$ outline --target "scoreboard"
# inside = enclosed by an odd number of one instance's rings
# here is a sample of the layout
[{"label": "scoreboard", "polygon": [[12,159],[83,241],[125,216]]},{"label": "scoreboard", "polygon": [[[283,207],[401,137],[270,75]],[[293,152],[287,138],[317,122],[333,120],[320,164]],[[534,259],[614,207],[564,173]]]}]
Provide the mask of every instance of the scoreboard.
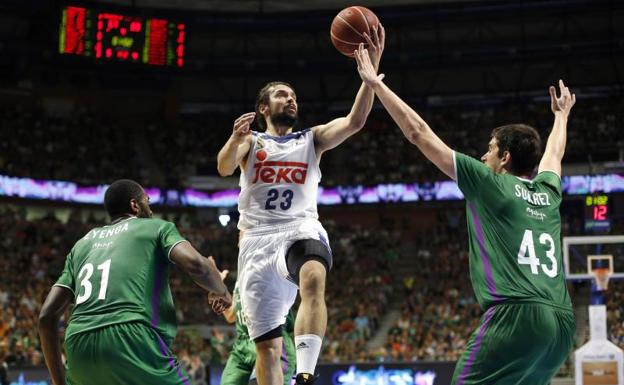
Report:
[{"label": "scoreboard", "polygon": [[70,54],[91,57],[97,60],[131,62],[160,66],[182,67],[184,63],[185,31],[185,24],[163,19],[132,16],[117,13],[103,12],[83,7],[68,6],[63,9],[59,37],[59,53],[64,54]]},{"label": "scoreboard", "polygon": [[609,195],[603,194],[595,194],[593,195],[587,195],[584,200],[585,212],[585,227],[586,231],[609,231],[611,226],[610,199]]}]

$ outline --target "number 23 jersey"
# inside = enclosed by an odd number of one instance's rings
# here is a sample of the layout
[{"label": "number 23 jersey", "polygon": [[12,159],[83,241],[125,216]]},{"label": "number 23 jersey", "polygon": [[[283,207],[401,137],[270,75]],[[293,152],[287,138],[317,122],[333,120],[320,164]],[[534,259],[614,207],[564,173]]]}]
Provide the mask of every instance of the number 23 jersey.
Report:
[{"label": "number 23 jersey", "polygon": [[252,131],[252,140],[246,163],[240,177],[240,185],[241,189],[238,207],[240,215],[238,226],[239,230],[247,230],[257,227],[280,224],[307,218],[318,219],[317,202],[318,187],[321,177],[315,150],[313,131],[306,129],[280,137]]},{"label": "number 23 jersey", "polygon": [[559,210],[562,198],[560,177],[551,171],[541,172],[532,180],[523,179],[510,174],[496,174],[488,166],[466,155],[454,152],[457,182],[466,199],[469,244],[470,274],[475,296],[484,309],[501,302],[518,301],[539,302],[558,307],[572,309],[563,271],[561,252],[561,220]]}]

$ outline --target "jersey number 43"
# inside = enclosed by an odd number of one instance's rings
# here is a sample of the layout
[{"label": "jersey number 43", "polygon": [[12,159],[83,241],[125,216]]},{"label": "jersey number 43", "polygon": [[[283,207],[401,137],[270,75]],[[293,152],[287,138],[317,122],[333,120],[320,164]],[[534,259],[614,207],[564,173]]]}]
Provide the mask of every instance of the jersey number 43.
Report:
[{"label": "jersey number 43", "polygon": [[553,278],[557,276],[558,268],[558,264],[555,255],[555,244],[551,235],[547,233],[543,233],[539,235],[539,243],[549,248],[546,251],[546,256],[550,261],[552,265],[541,264],[536,254],[533,236],[533,232],[530,230],[525,230],[518,254],[517,261],[519,265],[529,265],[531,269],[532,274],[536,275],[540,274],[538,268],[541,267],[541,269],[548,277]]}]

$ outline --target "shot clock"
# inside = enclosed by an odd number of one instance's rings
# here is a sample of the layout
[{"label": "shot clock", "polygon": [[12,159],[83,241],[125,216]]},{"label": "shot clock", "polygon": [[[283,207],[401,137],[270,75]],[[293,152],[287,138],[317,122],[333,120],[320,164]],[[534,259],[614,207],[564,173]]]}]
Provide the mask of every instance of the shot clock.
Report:
[{"label": "shot clock", "polygon": [[605,194],[597,194],[595,195],[587,195],[584,202],[585,212],[585,230],[588,231],[599,231],[597,232],[609,231],[611,224],[610,211],[610,197]]},{"label": "shot clock", "polygon": [[161,66],[183,67],[184,62],[185,30],[185,24],[164,19],[136,17],[117,13],[103,12],[83,7],[68,6],[63,9],[59,37],[59,52],[63,54],[71,54],[91,57],[97,60],[103,60],[133,62]]}]

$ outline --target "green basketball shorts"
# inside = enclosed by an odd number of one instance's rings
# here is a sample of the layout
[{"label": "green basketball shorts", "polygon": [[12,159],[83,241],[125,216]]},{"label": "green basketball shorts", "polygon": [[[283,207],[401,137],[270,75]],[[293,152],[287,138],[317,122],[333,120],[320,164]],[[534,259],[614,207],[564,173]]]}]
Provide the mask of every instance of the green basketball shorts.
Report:
[{"label": "green basketball shorts", "polygon": [[576,327],[573,313],[569,310],[561,309],[538,303],[509,303],[490,307],[482,317],[480,325],[470,338],[465,351],[458,362],[452,380],[452,385],[546,385],[556,373],[571,351]]},{"label": "green basketball shorts", "polygon": [[175,385],[191,385],[189,378],[165,343],[157,332],[149,326],[139,322],[117,324],[70,336],[65,342],[67,362],[66,380],[69,385],[139,385],[152,384]]}]

